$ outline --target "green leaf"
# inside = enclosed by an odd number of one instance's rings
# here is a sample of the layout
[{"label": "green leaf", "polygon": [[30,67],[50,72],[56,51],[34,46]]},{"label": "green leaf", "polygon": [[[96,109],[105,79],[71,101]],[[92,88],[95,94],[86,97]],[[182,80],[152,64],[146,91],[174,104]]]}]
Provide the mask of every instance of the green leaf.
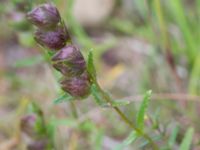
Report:
[{"label": "green leaf", "polygon": [[[198,48],[197,42],[198,38],[195,38],[195,29],[194,31],[191,27],[191,25],[187,17],[188,16],[187,13],[186,9],[184,8],[184,4],[182,0],[169,0],[169,2],[167,3],[169,10],[169,15],[171,15],[179,28],[181,32],[183,40],[184,40],[185,46],[187,48],[183,49],[185,54],[188,58],[189,63],[190,62],[193,62],[195,60]],[[196,31],[197,33],[199,32],[197,31]]]},{"label": "green leaf", "polygon": [[108,107],[112,106],[113,107],[124,106],[130,104],[130,101],[121,100],[111,101],[111,104],[105,102],[103,97],[99,91],[98,90],[97,86],[94,84],[91,86],[91,92],[94,97],[95,100],[97,104],[98,104],[102,107]]},{"label": "green leaf", "polygon": [[102,150],[103,148],[102,149],[102,144],[104,137],[104,133],[103,129],[96,126],[97,127],[93,130],[95,131],[92,131],[93,134],[91,136],[91,141],[93,145],[95,148],[95,150]]},{"label": "green leaf", "polygon": [[137,136],[138,137],[136,132],[134,131],[133,130],[125,140],[123,143],[125,144],[123,145],[129,145],[136,140]]},{"label": "green leaf", "polygon": [[61,96],[54,100],[54,104],[58,104],[64,102],[68,102],[74,100],[74,97],[73,97],[67,93],[65,93],[65,94]]},{"label": "green leaf", "polygon": [[97,104],[99,104],[101,106],[105,106],[106,104],[103,100],[103,99],[98,90],[95,84],[92,84],[91,88],[91,92]]},{"label": "green leaf", "polygon": [[113,150],[122,150],[127,146],[131,144],[136,141],[136,140],[138,137],[137,133],[134,131],[132,131],[126,139],[120,144],[116,146]]},{"label": "green leaf", "polygon": [[[151,137],[153,141],[160,141],[162,139],[162,135],[155,135]],[[143,149],[148,143],[149,145],[149,140],[148,142],[145,138],[144,141],[139,145],[139,149]]]},{"label": "green leaf", "polygon": [[93,60],[93,55],[92,50],[90,50],[88,56],[88,62],[87,67],[88,71],[91,76],[93,80],[96,80],[96,72]]},{"label": "green leaf", "polygon": [[34,102],[32,102],[28,107],[28,112],[35,115],[36,117],[36,123],[34,124],[34,128],[36,132],[40,135],[45,135],[46,133],[46,128],[45,130],[46,126],[44,120],[43,112],[42,111],[40,107]]},{"label": "green leaf", "polygon": [[149,102],[152,91],[147,91],[146,94],[145,94],[139,110],[137,114],[137,126],[141,129],[143,129],[144,125],[144,119],[145,115]]},{"label": "green leaf", "polygon": [[172,131],[172,133],[170,137],[169,138],[168,144],[170,149],[172,149],[177,137],[179,131],[179,127],[177,125]]},{"label": "green leaf", "polygon": [[41,135],[45,135],[46,133],[46,127],[43,116],[37,116],[36,122],[35,125],[35,129],[37,133]]},{"label": "green leaf", "polygon": [[40,107],[34,102],[33,102],[29,105],[28,106],[28,112],[31,113],[37,114],[38,116],[42,116],[43,114],[43,113]]},{"label": "green leaf", "polygon": [[115,100],[117,101],[112,101],[111,103],[113,107],[124,106],[128,105],[129,103],[130,105],[130,101],[120,100]]},{"label": "green leaf", "polygon": [[44,60],[42,56],[34,56],[32,57],[26,58],[19,60],[14,64],[13,65],[14,67],[19,68],[24,67],[28,67],[38,64]]},{"label": "green leaf", "polygon": [[194,58],[194,61],[192,69],[190,75],[189,88],[189,92],[192,94],[198,94],[199,92],[200,87],[198,83],[200,82],[198,82],[200,74],[200,70],[199,65],[200,65],[200,61],[199,56],[200,58],[200,52],[196,54],[197,56],[195,60]]},{"label": "green leaf", "polygon": [[179,149],[182,150],[190,150],[190,146],[192,141],[194,130],[194,128],[190,127],[186,132],[184,137],[182,141]]}]

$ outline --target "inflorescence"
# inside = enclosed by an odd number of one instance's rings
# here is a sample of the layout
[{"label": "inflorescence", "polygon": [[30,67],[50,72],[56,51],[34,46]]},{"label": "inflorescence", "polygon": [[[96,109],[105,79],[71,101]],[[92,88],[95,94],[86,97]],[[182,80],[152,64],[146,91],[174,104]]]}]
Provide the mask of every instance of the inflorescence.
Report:
[{"label": "inflorescence", "polygon": [[67,30],[66,26],[59,13],[59,12],[55,6],[47,3],[48,4],[43,4],[37,7],[27,14],[27,18],[29,22],[37,27],[36,31],[34,36],[37,43],[46,48],[53,54],[51,61],[53,67],[63,75],[61,82],[60,82],[62,89],[74,97],[79,98],[83,98],[89,95],[90,91],[90,82],[88,73],[86,67],[86,63],[83,56],[80,51],[75,45],[71,44],[71,38]]}]

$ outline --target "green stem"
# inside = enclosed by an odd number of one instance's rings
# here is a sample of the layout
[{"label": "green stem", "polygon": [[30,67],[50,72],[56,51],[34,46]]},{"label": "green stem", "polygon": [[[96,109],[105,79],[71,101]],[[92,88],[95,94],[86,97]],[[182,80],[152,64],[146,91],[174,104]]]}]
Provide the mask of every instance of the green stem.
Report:
[{"label": "green stem", "polygon": [[[158,147],[153,141],[147,134],[143,133],[143,131],[136,127],[123,113],[118,107],[114,106],[113,108],[119,115],[123,120],[126,123],[134,130],[140,135],[142,136],[151,143],[152,146],[154,150],[158,150]],[[110,96],[103,90],[102,89],[96,80],[95,82],[94,80],[94,82],[96,85],[98,89],[104,98],[107,102],[108,103],[112,106],[112,100]]]},{"label": "green stem", "polygon": [[77,120],[78,116],[78,113],[76,107],[76,106],[73,101],[70,101],[70,105],[71,107],[72,113],[75,119],[76,118]]}]

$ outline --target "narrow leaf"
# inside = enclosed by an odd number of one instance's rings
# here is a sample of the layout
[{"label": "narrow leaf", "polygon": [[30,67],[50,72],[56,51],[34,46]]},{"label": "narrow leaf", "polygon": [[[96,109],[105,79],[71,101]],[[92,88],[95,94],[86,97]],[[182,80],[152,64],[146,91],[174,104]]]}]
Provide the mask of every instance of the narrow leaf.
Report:
[{"label": "narrow leaf", "polygon": [[104,102],[102,97],[99,92],[95,84],[92,84],[91,88],[91,92],[97,104],[99,104],[101,106],[105,106],[106,103]]},{"label": "narrow leaf", "polygon": [[93,145],[95,148],[95,150],[102,150],[103,148],[102,149],[103,144],[102,144],[104,137],[104,130],[101,128],[97,128],[99,127],[95,126],[95,129],[92,130],[93,133],[90,138],[91,138],[91,141]]},{"label": "narrow leaf", "polygon": [[[162,139],[162,135],[155,135],[151,137],[153,141],[160,141]],[[144,148],[148,143],[149,145],[149,140],[148,142],[145,138],[144,141],[139,145],[139,149],[140,149]]]},{"label": "narrow leaf", "polygon": [[124,147],[126,147],[134,142],[135,142],[138,137],[137,133],[134,131],[132,131],[126,139],[120,144],[116,146],[113,150],[122,150],[126,148]]},{"label": "narrow leaf", "polygon": [[96,80],[96,72],[93,60],[93,55],[92,50],[90,50],[88,56],[88,62],[87,67],[88,71],[91,76],[93,80]]},{"label": "narrow leaf", "polygon": [[91,92],[94,97],[95,100],[97,104],[98,104],[102,107],[112,107],[110,106],[114,107],[123,106],[130,104],[130,102],[128,101],[120,100],[112,101],[110,105],[110,103],[106,103],[104,100],[104,99],[101,94],[98,90],[95,84],[94,83],[91,87]]},{"label": "narrow leaf", "polygon": [[169,136],[169,141],[168,142],[169,148],[173,148],[173,146],[175,142],[179,131],[179,127],[178,126],[176,127],[172,130],[172,133],[170,137]]},{"label": "narrow leaf", "polygon": [[190,146],[192,142],[193,134],[194,132],[194,128],[190,127],[192,128],[189,128],[185,134],[185,135],[182,141],[179,149],[182,150],[190,150]]},{"label": "narrow leaf", "polygon": [[54,100],[54,104],[58,104],[64,102],[66,102],[74,100],[74,97],[73,97],[67,93],[65,93],[65,94],[61,96]]},{"label": "narrow leaf", "polygon": [[111,103],[113,107],[124,106],[128,105],[129,103],[130,105],[130,101],[118,100],[114,101],[111,102],[113,103]]},{"label": "narrow leaf", "polygon": [[150,97],[152,92],[151,91],[147,91],[146,94],[145,94],[142,102],[138,113],[137,114],[137,126],[142,129],[143,129],[144,125],[144,119],[147,108],[149,103]]},{"label": "narrow leaf", "polygon": [[14,63],[13,66],[17,68],[28,67],[38,64],[44,60],[42,56],[31,56],[33,57],[29,57],[27,58],[21,59]]},{"label": "narrow leaf", "polygon": [[33,102],[29,105],[28,106],[28,112],[31,113],[37,114],[38,116],[42,116],[42,112],[40,107],[34,102]]},{"label": "narrow leaf", "polygon": [[129,145],[136,140],[137,136],[137,133],[134,131],[133,130],[125,140],[123,143],[125,144],[123,145]]}]

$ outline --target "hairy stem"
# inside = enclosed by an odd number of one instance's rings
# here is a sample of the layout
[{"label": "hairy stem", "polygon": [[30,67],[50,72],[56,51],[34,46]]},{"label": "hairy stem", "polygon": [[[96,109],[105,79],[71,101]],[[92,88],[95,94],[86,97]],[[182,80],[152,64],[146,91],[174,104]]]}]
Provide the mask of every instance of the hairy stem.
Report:
[{"label": "hairy stem", "polygon": [[[114,106],[115,107],[112,107],[118,114],[126,124],[128,124],[131,128],[137,132],[137,134],[142,136],[147,140],[148,140],[154,150],[158,150],[158,147],[154,142],[151,137],[150,138],[147,134],[143,133],[143,131],[136,127],[133,122],[130,121],[118,107]],[[100,86],[97,81],[94,81],[94,82],[96,85],[99,91],[102,95],[108,104],[112,106],[112,99]]]}]

